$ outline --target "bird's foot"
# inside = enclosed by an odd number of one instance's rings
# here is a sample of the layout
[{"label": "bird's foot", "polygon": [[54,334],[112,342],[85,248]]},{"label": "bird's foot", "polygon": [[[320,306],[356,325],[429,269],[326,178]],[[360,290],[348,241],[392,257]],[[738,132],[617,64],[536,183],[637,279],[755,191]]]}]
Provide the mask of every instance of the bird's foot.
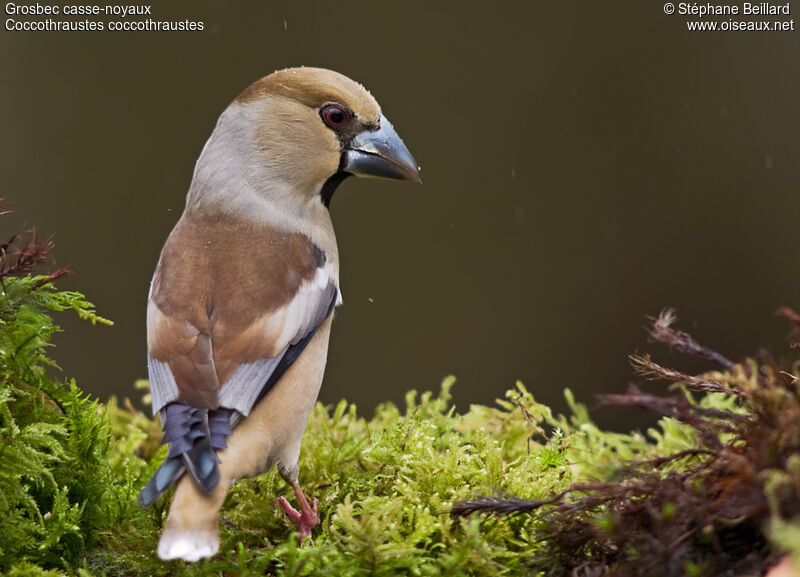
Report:
[{"label": "bird's foot", "polygon": [[315,497],[310,506],[299,485],[293,485],[293,489],[300,505],[300,511],[297,510],[282,496],[278,498],[278,502],[284,511],[296,526],[299,533],[299,544],[302,544],[305,539],[311,536],[312,529],[319,525],[320,521],[318,513],[318,501]]}]

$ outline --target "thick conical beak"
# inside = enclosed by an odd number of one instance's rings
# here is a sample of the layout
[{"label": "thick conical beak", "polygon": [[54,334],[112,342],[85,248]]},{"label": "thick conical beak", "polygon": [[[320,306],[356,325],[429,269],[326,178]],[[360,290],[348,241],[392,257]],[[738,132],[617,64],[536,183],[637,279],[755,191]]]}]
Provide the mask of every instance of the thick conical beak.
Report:
[{"label": "thick conical beak", "polygon": [[358,176],[396,179],[413,181],[418,183],[422,182],[418,165],[409,151],[389,121],[381,114],[380,121],[380,128],[376,130],[366,130],[356,135],[344,152],[345,157],[343,171]]}]

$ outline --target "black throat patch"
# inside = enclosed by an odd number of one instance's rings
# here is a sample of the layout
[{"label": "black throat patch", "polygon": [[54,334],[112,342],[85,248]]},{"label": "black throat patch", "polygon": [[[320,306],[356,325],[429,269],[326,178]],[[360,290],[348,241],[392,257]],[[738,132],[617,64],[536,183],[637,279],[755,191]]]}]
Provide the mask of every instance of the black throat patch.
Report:
[{"label": "black throat patch", "polygon": [[320,192],[321,200],[325,207],[329,209],[332,197],[339,184],[352,174],[345,172],[340,169],[327,180],[322,187]]}]

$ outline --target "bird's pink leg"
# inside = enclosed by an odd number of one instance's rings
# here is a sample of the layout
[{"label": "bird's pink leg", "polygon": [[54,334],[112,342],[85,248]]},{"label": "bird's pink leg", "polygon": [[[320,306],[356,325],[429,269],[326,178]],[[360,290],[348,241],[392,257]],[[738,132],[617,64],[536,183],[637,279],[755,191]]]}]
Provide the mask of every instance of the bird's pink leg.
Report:
[{"label": "bird's pink leg", "polygon": [[300,534],[299,541],[301,544],[306,538],[311,536],[311,532],[313,528],[319,525],[320,521],[317,510],[318,505],[318,501],[315,497],[310,505],[299,485],[296,482],[292,487],[300,505],[300,511],[295,510],[286,498],[280,496],[277,501],[296,526]]}]

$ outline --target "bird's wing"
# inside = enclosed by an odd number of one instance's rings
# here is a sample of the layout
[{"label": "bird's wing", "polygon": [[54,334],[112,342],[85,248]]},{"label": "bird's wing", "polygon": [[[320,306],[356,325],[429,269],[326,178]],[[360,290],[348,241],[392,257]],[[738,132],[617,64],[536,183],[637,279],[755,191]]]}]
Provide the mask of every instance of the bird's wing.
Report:
[{"label": "bird's wing", "polygon": [[324,253],[306,236],[296,233],[284,233],[265,227],[241,227],[222,221],[200,222],[184,216],[166,243],[154,277],[148,308],[148,355],[154,413],[175,400],[204,409],[233,408],[244,416],[288,368],[335,306],[338,294],[332,266]]}]

